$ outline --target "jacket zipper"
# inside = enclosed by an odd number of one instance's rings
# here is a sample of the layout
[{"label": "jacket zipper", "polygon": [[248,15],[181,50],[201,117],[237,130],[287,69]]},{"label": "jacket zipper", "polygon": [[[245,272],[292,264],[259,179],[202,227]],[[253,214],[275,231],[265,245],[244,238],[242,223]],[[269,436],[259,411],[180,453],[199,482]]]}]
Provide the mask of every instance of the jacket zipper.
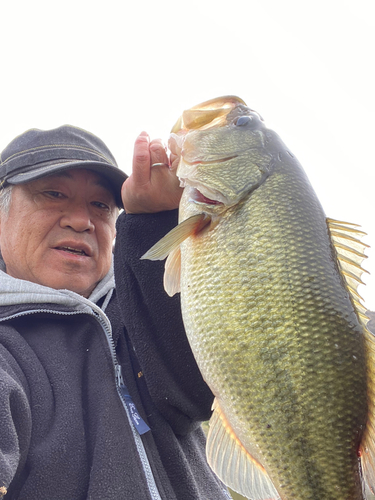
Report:
[{"label": "jacket zipper", "polygon": [[122,372],[121,365],[117,363],[116,368],[116,376],[118,384],[120,391],[120,396],[123,400],[125,404],[133,424],[139,435],[142,435],[150,430],[149,426],[147,425],[138,412],[136,407],[130,394],[125,384],[122,376]]},{"label": "jacket zipper", "polygon": [[[104,331],[109,345],[115,371],[116,387],[127,416],[141,461],[146,478],[147,483],[152,500],[161,500],[160,496],[151,468],[140,434],[135,425],[131,416],[131,412],[128,408],[125,398],[126,387],[123,381],[122,375],[121,366],[117,361],[114,342],[112,336],[110,323],[106,316],[104,319],[101,313],[93,311],[94,315],[96,316]],[[146,427],[145,432],[150,428],[143,422]]]},{"label": "jacket zipper", "polygon": [[[111,326],[108,319],[100,309],[99,307],[94,304],[95,307],[90,306],[92,313],[82,311],[64,312],[46,309],[29,310],[0,319],[1,323],[15,318],[32,314],[43,313],[49,313],[68,316],[80,314],[87,314],[92,315],[97,319],[105,334],[109,348],[113,365],[116,389],[126,413],[127,417],[142,465],[150,495],[152,500],[161,500],[161,499],[142,440],[140,434],[136,428],[125,400],[126,387],[123,381],[121,370],[121,366],[117,360],[114,342],[112,336]],[[145,432],[150,428],[143,422],[146,427]]]}]

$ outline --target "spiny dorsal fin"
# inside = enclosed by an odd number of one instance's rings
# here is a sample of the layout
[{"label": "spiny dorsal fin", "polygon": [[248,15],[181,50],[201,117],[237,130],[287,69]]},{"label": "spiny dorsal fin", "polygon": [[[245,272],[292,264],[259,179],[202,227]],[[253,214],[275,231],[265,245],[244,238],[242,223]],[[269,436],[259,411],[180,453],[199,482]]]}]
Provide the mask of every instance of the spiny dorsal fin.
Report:
[{"label": "spiny dorsal fin", "polygon": [[355,224],[354,224],[327,218],[327,222],[330,234],[336,248],[336,250],[341,249],[341,253],[345,254],[346,250],[351,256],[355,255],[363,259],[367,257],[364,253],[364,249],[369,247],[368,245],[359,240],[356,236],[360,238],[367,233],[354,228],[361,227]]},{"label": "spiny dorsal fin", "polygon": [[358,229],[358,225],[331,219],[327,219],[327,222],[331,238],[336,251],[337,258],[342,275],[346,281],[347,287],[359,317],[364,326],[368,323],[368,319],[365,315],[366,309],[360,302],[361,298],[357,291],[358,285],[364,284],[361,278],[362,274],[367,271],[362,268],[362,262],[367,257],[363,252],[368,246],[359,239],[366,233]]},{"label": "spiny dorsal fin", "polygon": [[260,463],[252,457],[250,453],[246,450],[237,437],[221,409],[218,401],[216,398],[213,405],[214,412],[210,420],[206,448],[207,460],[212,469],[225,484],[242,495],[253,500],[276,500],[280,498],[267,473]]},{"label": "spiny dorsal fin", "polygon": [[336,220],[332,219],[327,219],[329,225],[331,229],[336,229],[341,230],[346,233],[350,233],[362,235],[366,235],[367,233],[355,228],[360,227],[359,225]]},{"label": "spiny dorsal fin", "polygon": [[366,309],[360,301],[364,299],[357,292],[358,285],[363,283],[361,276],[365,271],[361,266],[363,260],[368,257],[364,254],[364,250],[369,247],[357,238],[367,234],[354,228],[359,226],[340,221],[336,221],[331,219],[327,219],[328,225],[332,240],[336,250],[339,263],[342,273],[346,281],[348,289],[357,312],[358,317],[364,328],[364,336],[366,348],[368,378],[368,419],[360,447],[360,451],[363,474],[365,480],[372,493],[375,493],[375,336],[365,327],[369,319],[366,315]]}]

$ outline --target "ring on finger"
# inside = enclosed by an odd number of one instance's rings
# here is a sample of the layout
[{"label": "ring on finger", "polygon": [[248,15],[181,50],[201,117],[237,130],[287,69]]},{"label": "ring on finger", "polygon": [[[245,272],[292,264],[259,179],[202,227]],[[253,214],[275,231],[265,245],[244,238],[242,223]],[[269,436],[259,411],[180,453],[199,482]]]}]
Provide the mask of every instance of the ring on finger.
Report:
[{"label": "ring on finger", "polygon": [[169,164],[165,163],[154,163],[150,166],[152,167],[159,166],[167,166],[169,169]]}]

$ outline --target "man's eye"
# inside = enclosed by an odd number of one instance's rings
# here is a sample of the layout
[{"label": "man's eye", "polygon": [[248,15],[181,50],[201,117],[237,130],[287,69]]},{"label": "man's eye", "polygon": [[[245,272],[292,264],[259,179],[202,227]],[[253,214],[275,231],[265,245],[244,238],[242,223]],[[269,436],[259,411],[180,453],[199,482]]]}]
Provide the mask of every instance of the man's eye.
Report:
[{"label": "man's eye", "polygon": [[60,192],[54,191],[46,191],[43,193],[50,197],[55,198],[62,198],[63,196],[64,195]]},{"label": "man's eye", "polygon": [[103,210],[109,210],[110,208],[107,204],[100,202],[93,202],[93,205]]}]

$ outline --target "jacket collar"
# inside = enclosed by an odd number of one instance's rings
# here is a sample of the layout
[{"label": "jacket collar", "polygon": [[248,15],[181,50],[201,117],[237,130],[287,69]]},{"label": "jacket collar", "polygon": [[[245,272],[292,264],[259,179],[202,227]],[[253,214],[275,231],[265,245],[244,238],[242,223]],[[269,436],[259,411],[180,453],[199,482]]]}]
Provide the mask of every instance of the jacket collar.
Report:
[{"label": "jacket collar", "polygon": [[107,305],[115,287],[113,267],[113,261],[109,271],[105,277],[101,280],[93,291],[88,299],[72,291],[63,289],[58,290],[28,281],[14,278],[6,274],[4,262],[0,254],[0,306],[6,306],[26,304],[39,304],[43,303],[56,304],[79,309],[83,306],[91,306],[97,303],[104,298],[102,309],[104,310]]}]

